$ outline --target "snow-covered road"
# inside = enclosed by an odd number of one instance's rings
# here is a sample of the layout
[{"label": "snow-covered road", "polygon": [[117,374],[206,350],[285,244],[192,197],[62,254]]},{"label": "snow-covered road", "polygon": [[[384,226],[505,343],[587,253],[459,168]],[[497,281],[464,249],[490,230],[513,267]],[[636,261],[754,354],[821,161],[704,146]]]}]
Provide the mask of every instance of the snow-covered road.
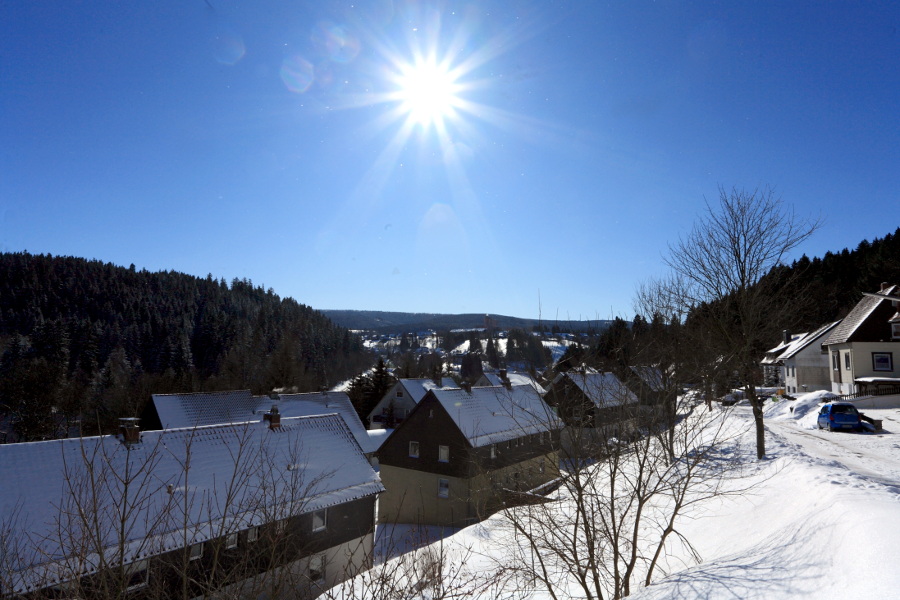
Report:
[{"label": "snow-covered road", "polygon": [[864,410],[869,417],[883,420],[884,430],[878,433],[829,432],[825,430],[800,428],[795,420],[778,420],[770,419],[767,423],[769,431],[800,447],[805,454],[831,460],[870,480],[879,482],[900,489],[900,409],[888,409],[872,410]]}]

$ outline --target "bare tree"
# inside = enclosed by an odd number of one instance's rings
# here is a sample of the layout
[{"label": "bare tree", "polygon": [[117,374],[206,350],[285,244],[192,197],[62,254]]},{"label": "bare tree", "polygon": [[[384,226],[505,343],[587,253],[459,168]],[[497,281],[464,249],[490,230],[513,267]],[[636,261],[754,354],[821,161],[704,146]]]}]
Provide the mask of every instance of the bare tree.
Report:
[{"label": "bare tree", "polygon": [[631,439],[609,438],[600,460],[595,459],[597,439],[590,438],[582,455],[575,448],[563,465],[558,492],[547,501],[507,508],[502,512],[506,526],[505,552],[497,558],[499,571],[505,576],[505,590],[517,590],[523,599],[539,592],[555,599],[574,597],[596,600],[624,598],[641,586],[650,584],[658,574],[665,573],[664,557],[673,544],[682,544],[696,556],[689,542],[679,531],[680,520],[696,505],[717,496],[737,492],[725,483],[741,473],[742,464],[731,456],[722,460],[729,445],[735,443],[734,433],[727,430],[723,412],[694,411],[678,405],[679,416],[668,445],[654,433],[669,427],[668,416],[650,409],[644,419],[644,431]]},{"label": "bare tree", "polygon": [[792,282],[783,280],[776,271],[790,253],[818,229],[821,221],[801,219],[785,206],[770,187],[749,192],[738,189],[727,190],[720,188],[717,204],[706,203],[705,212],[700,216],[689,234],[670,245],[665,262],[687,285],[681,289],[682,300],[690,312],[689,319],[719,352],[715,365],[718,370],[733,371],[743,386],[752,406],[756,430],[757,457],[765,457],[765,446],[762,404],[756,392],[760,358],[785,324],[784,319],[790,315],[790,303],[786,296]]}]

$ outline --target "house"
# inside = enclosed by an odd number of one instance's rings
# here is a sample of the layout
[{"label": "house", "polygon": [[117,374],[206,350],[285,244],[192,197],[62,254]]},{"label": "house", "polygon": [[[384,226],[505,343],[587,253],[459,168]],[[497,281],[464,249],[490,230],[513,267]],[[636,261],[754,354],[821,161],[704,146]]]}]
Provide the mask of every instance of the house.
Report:
[{"label": "house", "polygon": [[646,365],[629,366],[624,382],[640,401],[650,404],[662,402],[665,398],[667,391],[671,391],[672,381],[671,372],[666,372],[658,366]]},{"label": "house", "polygon": [[540,487],[557,478],[559,433],[562,423],[531,386],[477,387],[466,389],[431,389],[378,450],[382,478],[386,491],[379,500],[379,521],[459,527],[485,518],[505,501],[515,501],[516,495]]},{"label": "house", "polygon": [[858,380],[862,378],[873,378],[888,379],[900,377],[900,367],[895,360],[900,357],[900,286],[883,283],[877,293],[864,293],[863,297],[841,322],[831,331],[821,344],[831,357],[831,392],[842,395],[861,391]]},{"label": "house", "polygon": [[808,334],[805,333],[797,334],[784,329],[781,341],[775,346],[766,351],[761,363],[764,384],[767,386],[783,386],[785,383],[784,379],[785,375],[783,367],[779,357],[793,342]]},{"label": "house", "polygon": [[369,429],[391,428],[396,424],[402,422],[429,390],[434,389],[458,388],[457,384],[449,376],[438,379],[419,378],[399,379],[375,406],[368,416]]},{"label": "house", "polygon": [[258,420],[267,411],[277,408],[282,418],[336,413],[341,416],[367,457],[371,457],[381,441],[370,436],[346,393],[333,391],[255,396],[248,390],[190,393],[182,394],[153,394],[148,410],[142,418],[148,429],[173,428],[183,428]]},{"label": "house", "polygon": [[0,596],[119,598],[198,597],[219,589],[234,597],[309,597],[371,566],[376,497],[384,489],[343,420],[336,415],[290,418],[271,413],[250,422],[141,432],[136,419],[122,419],[120,434],[0,446],[0,559]]},{"label": "house", "polygon": [[774,363],[781,370],[780,383],[787,393],[803,393],[820,390],[831,390],[829,354],[822,347],[821,343],[841,321],[836,321],[822,326],[811,332],[801,334],[793,337],[792,341],[775,357]]},{"label": "house", "polygon": [[501,369],[497,372],[484,373],[474,382],[473,387],[499,386],[510,386],[529,385],[539,394],[542,396],[547,392],[530,374],[514,372],[509,372],[505,369]]},{"label": "house", "polygon": [[557,410],[566,427],[562,435],[561,448],[563,453],[573,458],[602,452],[607,440],[614,437],[630,437],[637,426],[639,398],[612,372],[592,372],[588,370],[573,370],[559,373],[551,383],[544,399]]}]

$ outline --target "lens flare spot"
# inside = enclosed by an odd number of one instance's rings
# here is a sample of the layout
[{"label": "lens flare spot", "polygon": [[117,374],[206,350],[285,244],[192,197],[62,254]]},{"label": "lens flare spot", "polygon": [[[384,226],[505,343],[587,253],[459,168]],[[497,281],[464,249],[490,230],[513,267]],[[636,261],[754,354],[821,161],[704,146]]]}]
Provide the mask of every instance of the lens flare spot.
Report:
[{"label": "lens flare spot", "polygon": [[222,32],[217,35],[213,41],[214,55],[216,61],[224,65],[233,66],[244,57],[246,50],[243,40],[240,35],[229,32]]},{"label": "lens flare spot", "polygon": [[345,27],[328,22],[320,22],[313,33],[313,41],[331,60],[341,63],[348,63],[355,59],[360,51],[361,45],[358,39],[349,32]]},{"label": "lens flare spot", "polygon": [[280,69],[280,75],[283,82],[290,91],[296,93],[305,93],[311,86],[315,79],[315,70],[312,64],[300,56],[290,56],[284,58]]}]

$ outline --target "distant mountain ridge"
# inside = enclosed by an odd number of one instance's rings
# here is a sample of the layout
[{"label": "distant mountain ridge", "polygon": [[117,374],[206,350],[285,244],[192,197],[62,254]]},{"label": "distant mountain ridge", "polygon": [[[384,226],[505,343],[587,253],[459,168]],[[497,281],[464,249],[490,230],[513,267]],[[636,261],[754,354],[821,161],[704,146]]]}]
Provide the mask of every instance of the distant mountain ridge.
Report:
[{"label": "distant mountain ridge", "polygon": [[357,310],[321,310],[319,311],[337,325],[354,330],[371,330],[382,333],[406,331],[468,329],[485,327],[486,316],[491,319],[495,328],[503,330],[513,328],[532,329],[536,326],[543,330],[549,331],[555,326],[564,331],[601,331],[607,328],[612,321],[606,320],[582,321],[565,321],[541,319],[529,319],[502,315],[478,313],[455,314],[421,313]]}]

